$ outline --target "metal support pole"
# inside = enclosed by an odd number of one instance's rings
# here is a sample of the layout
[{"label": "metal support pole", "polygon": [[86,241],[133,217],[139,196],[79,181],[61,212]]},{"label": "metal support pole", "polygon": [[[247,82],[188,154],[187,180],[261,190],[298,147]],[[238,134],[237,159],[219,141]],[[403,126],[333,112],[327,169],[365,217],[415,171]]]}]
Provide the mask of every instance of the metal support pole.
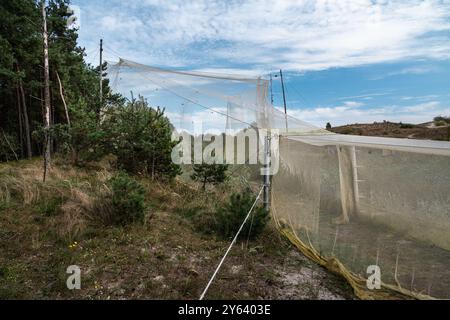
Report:
[{"label": "metal support pole", "polygon": [[270,88],[271,102],[272,107],[274,103],[273,87],[273,81],[272,74],[270,74]]},{"label": "metal support pole", "polygon": [[100,51],[99,78],[99,86],[100,90],[99,94],[100,102],[100,109],[101,111],[103,100],[103,59],[103,39],[100,39]]},{"label": "metal support pole", "polygon": [[271,140],[271,136],[269,132],[265,137],[264,140],[264,170],[263,181],[264,185],[263,200],[265,210],[268,212],[270,211],[270,172],[271,146],[270,148]]},{"label": "metal support pole", "polygon": [[286,116],[287,114],[287,109],[286,96],[284,82],[283,73],[281,69],[280,72],[281,82],[282,88],[283,100],[284,106],[284,110]]},{"label": "metal support pole", "polygon": [[286,128],[286,132],[288,132],[289,127],[288,129],[287,111],[287,106],[286,97],[285,86],[284,82],[283,73],[281,69],[280,68],[280,73],[282,89],[283,96],[284,110],[285,116]]},{"label": "metal support pole", "polygon": [[355,214],[359,213],[359,202],[360,198],[359,191],[359,186],[358,184],[359,180],[358,173],[358,169],[356,153],[356,147],[354,146],[352,147],[351,148],[351,158],[353,174],[353,186],[354,192],[355,210]]}]

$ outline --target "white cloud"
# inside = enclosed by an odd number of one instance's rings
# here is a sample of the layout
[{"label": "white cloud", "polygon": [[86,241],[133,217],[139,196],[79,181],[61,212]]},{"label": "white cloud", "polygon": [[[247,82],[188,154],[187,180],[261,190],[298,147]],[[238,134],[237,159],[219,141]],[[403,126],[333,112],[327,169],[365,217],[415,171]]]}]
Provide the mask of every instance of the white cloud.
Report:
[{"label": "white cloud", "polygon": [[[328,121],[334,126],[357,123],[367,123],[387,121],[409,123],[422,123],[430,121],[437,115],[450,115],[450,108],[443,105],[436,101],[419,104],[406,106],[391,105],[368,109],[361,104],[356,105],[350,102],[342,105],[326,107],[318,107],[313,109],[293,110],[288,110],[289,115],[305,122],[310,123],[319,127],[324,127]],[[203,124],[203,129],[209,131],[215,129],[218,133],[226,127],[226,109],[222,108],[213,108],[213,110],[197,110],[193,111],[188,108],[184,112],[176,111],[167,112],[168,117],[177,128],[183,128],[193,133],[195,125]],[[281,113],[285,111],[281,108],[277,108]],[[245,127],[245,123],[240,124]]]},{"label": "white cloud", "polygon": [[227,75],[234,76],[242,76],[255,77],[261,76],[264,72],[264,70],[259,69],[247,70],[249,69],[229,68],[204,68],[200,69],[192,70],[194,71],[199,72],[203,72],[213,74]]},{"label": "white cloud", "polygon": [[[240,1],[199,0],[195,1],[179,0],[167,1],[148,0],[141,2],[115,2],[106,10],[101,10],[102,17],[96,20],[93,13],[88,23],[85,18],[81,31],[88,37],[102,32],[108,39],[109,46],[132,59],[152,64],[184,65],[189,64],[211,64],[218,61],[224,61],[268,69],[272,66],[301,71],[353,66],[412,58],[430,58],[445,59],[450,58],[449,28],[450,6],[449,1],[427,0],[396,1],[350,0],[316,0],[290,1],[286,0]],[[93,11],[99,8],[89,2],[84,10]]]},{"label": "white cloud", "polygon": [[443,105],[437,101],[430,102],[406,106],[393,105],[387,106],[383,106],[376,108],[365,108],[351,107],[347,105],[334,106],[330,107],[321,107],[303,110],[288,110],[288,113],[292,116],[311,123],[321,127],[328,122],[331,122],[334,126],[355,123],[371,123],[375,121],[380,122],[384,120],[388,121],[410,123],[422,123],[430,121],[437,115],[450,115],[450,107]]},{"label": "white cloud", "polygon": [[359,95],[350,96],[338,98],[337,100],[344,101],[342,100],[352,99],[356,99],[371,100],[375,97],[381,96],[385,96],[390,94],[389,92],[386,92],[382,93],[370,93]]},{"label": "white cloud", "polygon": [[436,110],[440,105],[440,103],[436,101],[431,101],[431,102],[415,105],[402,108],[401,112],[425,112],[433,110]]},{"label": "white cloud", "polygon": [[374,77],[370,78],[370,80],[381,80],[386,78],[389,77],[401,75],[418,75],[437,72],[438,70],[436,67],[432,66],[414,66],[416,67],[411,67],[405,68],[395,71],[390,72]]},{"label": "white cloud", "polygon": [[344,104],[346,107],[355,108],[365,105],[363,103],[354,101],[347,101],[345,102],[344,103]]},{"label": "white cloud", "polygon": [[440,95],[432,94],[428,95],[418,96],[404,96],[400,98],[401,100],[408,101],[414,100],[417,101],[428,101],[432,100],[437,99],[441,96]]},{"label": "white cloud", "polygon": [[[83,19],[80,32],[82,43],[90,51],[95,52],[100,38],[105,38],[105,59],[116,60],[118,56],[150,65],[161,65],[173,67],[193,66],[209,72],[256,75],[275,68],[281,68],[300,72],[413,59],[423,60],[438,59],[450,59],[450,2],[435,0],[412,0],[408,1],[382,0],[261,0],[235,1],[203,0],[158,0],[128,1],[110,0],[107,6],[102,1],[73,0],[82,9]],[[428,121],[438,114],[450,114],[450,109],[436,102],[438,96],[408,97],[398,98],[401,102],[409,101],[409,106],[394,105],[368,109],[360,101],[368,102],[378,96],[390,95],[394,92],[381,89],[382,93],[370,92],[357,96],[339,98],[339,106],[319,106],[313,109],[289,110],[291,115],[322,127],[329,120],[335,125],[353,122],[368,122],[388,120],[418,123]],[[125,93],[132,89],[136,92],[152,95],[159,88],[141,77],[128,82]],[[401,69],[382,75],[378,79],[403,74],[420,74],[437,71],[426,66],[418,66]],[[195,119],[209,118],[214,125],[222,125],[223,119],[212,117],[207,112],[194,114]]]}]

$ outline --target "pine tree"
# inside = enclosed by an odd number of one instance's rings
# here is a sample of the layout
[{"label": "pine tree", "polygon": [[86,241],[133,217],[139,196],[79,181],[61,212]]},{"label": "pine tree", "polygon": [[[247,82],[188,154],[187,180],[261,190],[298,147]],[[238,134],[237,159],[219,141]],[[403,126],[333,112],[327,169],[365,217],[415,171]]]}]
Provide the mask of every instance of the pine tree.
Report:
[{"label": "pine tree", "polygon": [[228,165],[210,164],[200,164],[193,167],[194,173],[190,176],[194,181],[198,181],[202,183],[203,190],[207,189],[206,188],[206,184],[211,184],[216,185],[222,183],[228,178],[226,173],[228,169]]},{"label": "pine tree", "polygon": [[119,105],[114,108],[110,108],[106,111],[102,127],[105,137],[105,149],[117,157],[118,166],[122,169],[130,173],[146,174],[153,178],[164,177],[172,178],[181,173],[180,167],[172,162],[171,156],[173,148],[177,145],[177,141],[172,141],[172,134],[173,128],[169,120],[165,115],[165,110],[158,107],[153,109],[144,98],[141,97],[137,100],[133,100],[123,105]]},{"label": "pine tree", "polygon": [[[0,115],[0,125],[11,142],[15,141],[18,145],[18,154],[20,158],[43,154],[42,149],[43,142],[40,133],[42,129],[42,91],[43,85],[42,20],[40,1],[30,0],[0,1]],[[98,115],[100,107],[98,68],[87,64],[84,60],[85,50],[77,45],[78,31],[69,27],[67,22],[70,17],[68,0],[49,0],[47,7],[47,20],[49,39],[49,53],[51,100],[51,132],[62,131],[62,126],[67,125],[68,114],[73,116],[75,122],[78,115],[83,112],[94,112]],[[112,94],[109,85],[109,80],[105,79],[103,83],[104,93],[103,101],[106,108],[123,102],[122,96]],[[52,151],[59,151],[67,145],[67,141],[52,137]],[[74,125],[83,126],[82,122]],[[102,71],[107,67],[103,64]],[[85,121],[79,117],[79,121]]]}]

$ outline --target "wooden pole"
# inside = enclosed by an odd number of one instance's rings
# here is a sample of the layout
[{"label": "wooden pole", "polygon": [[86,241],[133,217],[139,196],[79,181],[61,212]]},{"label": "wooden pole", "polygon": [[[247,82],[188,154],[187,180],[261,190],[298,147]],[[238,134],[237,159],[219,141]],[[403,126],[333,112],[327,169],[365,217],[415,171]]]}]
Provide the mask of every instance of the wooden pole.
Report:
[{"label": "wooden pole", "polygon": [[50,150],[51,146],[50,133],[50,108],[51,110],[50,101],[49,66],[48,44],[47,21],[45,4],[45,0],[43,0],[41,6],[42,4],[43,28],[43,34],[44,56],[44,128],[45,132],[44,147],[44,171],[43,180],[45,183],[47,174],[50,169],[51,165],[51,154]]}]

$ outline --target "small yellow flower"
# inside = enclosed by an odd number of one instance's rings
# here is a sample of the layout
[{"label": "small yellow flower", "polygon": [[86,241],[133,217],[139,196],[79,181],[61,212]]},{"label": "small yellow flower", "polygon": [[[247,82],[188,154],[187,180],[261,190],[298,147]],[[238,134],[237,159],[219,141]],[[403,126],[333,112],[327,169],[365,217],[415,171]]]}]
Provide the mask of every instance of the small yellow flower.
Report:
[{"label": "small yellow flower", "polygon": [[78,246],[78,242],[74,241],[76,242],[74,242],[71,244],[69,246],[70,249],[74,249]]}]

